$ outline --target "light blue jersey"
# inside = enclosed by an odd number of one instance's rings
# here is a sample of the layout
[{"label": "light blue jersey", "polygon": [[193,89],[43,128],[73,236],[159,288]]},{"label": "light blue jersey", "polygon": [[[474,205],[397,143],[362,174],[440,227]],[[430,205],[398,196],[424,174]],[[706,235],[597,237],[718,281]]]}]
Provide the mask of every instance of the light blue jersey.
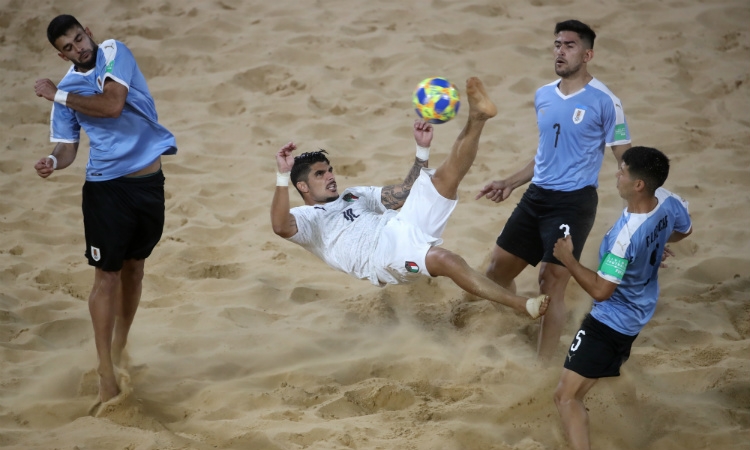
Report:
[{"label": "light blue jersey", "polygon": [[646,214],[628,213],[626,209],[619,219],[605,236],[599,249],[600,263],[598,273],[601,277],[618,285],[610,298],[600,302],[595,301],[591,313],[593,317],[620,333],[632,336],[637,335],[653,315],[659,294],[658,273],[666,243],[673,231],[687,233],[691,228],[691,221],[688,211],[688,204],[678,196],[660,187],[655,193],[659,203],[654,210]]},{"label": "light blue jersey", "polygon": [[121,115],[117,118],[95,118],[73,110],[57,103],[53,103],[50,128],[52,142],[79,143],[81,126],[90,139],[90,149],[86,172],[87,181],[104,181],[120,177],[145,168],[163,154],[175,154],[177,150],[174,136],[164,127],[158,123],[156,109],[145,79],[139,69],[132,53],[123,43],[113,40],[106,40],[98,48],[96,67],[84,73],[78,72],[72,66],[59,84],[57,88],[79,95],[89,96],[103,93],[104,80],[109,79],[128,87],[128,94]]},{"label": "light blue jersey", "polygon": [[598,187],[598,175],[602,165],[605,146],[620,145],[630,143],[630,134],[620,100],[611,93],[604,84],[594,78],[581,90],[566,97],[558,88],[559,80],[539,88],[536,93],[535,104],[539,134],[539,144],[535,158],[535,165],[532,183],[546,189],[561,191],[571,191],[590,186]]}]

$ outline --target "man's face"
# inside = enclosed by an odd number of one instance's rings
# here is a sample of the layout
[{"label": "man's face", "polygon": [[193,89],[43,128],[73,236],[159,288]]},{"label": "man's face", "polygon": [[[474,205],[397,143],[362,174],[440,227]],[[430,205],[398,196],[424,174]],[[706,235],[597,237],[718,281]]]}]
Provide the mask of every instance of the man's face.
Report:
[{"label": "man's face", "polygon": [[624,199],[627,200],[634,189],[635,181],[631,176],[627,165],[623,162],[620,167],[616,175],[617,179],[617,187],[619,195]]},{"label": "man's face", "polygon": [[317,162],[311,166],[311,169],[306,182],[300,181],[305,184],[307,189],[306,193],[312,201],[317,204],[327,203],[338,199],[339,195],[335,178],[333,174],[333,167],[324,162]]},{"label": "man's face", "polygon": [[55,47],[59,50],[58,54],[63,60],[72,62],[78,71],[85,72],[95,67],[98,48],[97,44],[93,41],[91,31],[87,28],[73,27],[55,41]]},{"label": "man's face", "polygon": [[590,60],[593,55],[593,49],[586,49],[578,33],[571,31],[561,31],[557,36],[554,43],[555,69],[556,74],[563,78],[567,78],[578,73],[582,66]]}]

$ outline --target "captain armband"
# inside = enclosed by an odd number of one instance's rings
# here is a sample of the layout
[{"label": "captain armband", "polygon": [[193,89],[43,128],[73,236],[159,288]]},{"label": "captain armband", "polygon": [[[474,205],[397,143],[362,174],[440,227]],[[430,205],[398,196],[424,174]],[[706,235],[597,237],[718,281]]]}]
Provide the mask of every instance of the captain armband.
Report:
[{"label": "captain armband", "polygon": [[599,272],[611,277],[622,280],[628,265],[628,260],[615,255],[611,253],[607,253],[602,259],[599,266]]}]

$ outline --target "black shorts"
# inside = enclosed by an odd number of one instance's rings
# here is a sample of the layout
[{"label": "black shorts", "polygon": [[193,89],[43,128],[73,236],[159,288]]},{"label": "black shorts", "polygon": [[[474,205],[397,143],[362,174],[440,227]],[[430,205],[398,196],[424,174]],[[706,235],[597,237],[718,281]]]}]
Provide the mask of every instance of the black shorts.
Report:
[{"label": "black shorts", "polygon": [[607,377],[620,376],[619,370],[623,363],[629,358],[632,345],[637,336],[629,336],[616,331],[587,314],[569,349],[565,359],[564,367],[584,377],[593,379]]},{"label": "black shorts", "polygon": [[496,242],[499,247],[535,266],[541,261],[562,265],[553,255],[554,243],[564,235],[564,230],[560,229],[561,224],[568,224],[573,241],[575,259],[579,259],[585,243],[594,223],[598,202],[597,190],[592,186],[569,192],[549,190],[531,184],[512,213]]},{"label": "black shorts", "polygon": [[82,206],[84,222],[86,245],[85,253],[90,265],[109,271],[120,271],[125,260],[147,258],[162,236],[165,217],[164,176],[161,170],[148,176],[131,178],[125,177],[99,182],[85,181],[82,193]]}]

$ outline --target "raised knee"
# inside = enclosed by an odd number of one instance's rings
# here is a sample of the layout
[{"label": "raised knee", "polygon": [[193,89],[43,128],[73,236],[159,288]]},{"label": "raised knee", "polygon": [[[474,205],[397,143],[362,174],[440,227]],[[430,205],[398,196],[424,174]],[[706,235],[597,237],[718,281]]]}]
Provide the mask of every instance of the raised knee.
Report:
[{"label": "raised knee", "polygon": [[425,259],[429,273],[434,276],[448,276],[456,271],[459,266],[468,264],[460,256],[454,253],[440,247],[432,247],[429,251]]}]

